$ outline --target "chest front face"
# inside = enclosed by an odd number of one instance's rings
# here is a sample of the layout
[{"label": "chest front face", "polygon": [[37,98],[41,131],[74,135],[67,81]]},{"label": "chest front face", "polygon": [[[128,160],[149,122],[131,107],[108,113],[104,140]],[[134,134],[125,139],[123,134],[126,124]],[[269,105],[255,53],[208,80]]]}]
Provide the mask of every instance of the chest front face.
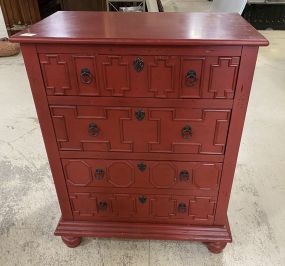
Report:
[{"label": "chest front face", "polygon": [[[38,67],[42,73],[41,85],[47,101],[52,133],[63,169],[64,180],[67,184],[71,215],[74,219],[85,220],[127,221],[131,219],[135,221],[166,222],[186,224],[214,224],[223,167],[229,134],[234,99],[236,92],[242,53],[242,47],[160,47],[83,46],[67,45],[59,47],[55,45],[38,45],[36,49],[38,60]],[[139,202],[142,196],[146,198],[144,203]],[[119,160],[122,155],[125,160]],[[103,209],[100,202],[105,204]]]}]

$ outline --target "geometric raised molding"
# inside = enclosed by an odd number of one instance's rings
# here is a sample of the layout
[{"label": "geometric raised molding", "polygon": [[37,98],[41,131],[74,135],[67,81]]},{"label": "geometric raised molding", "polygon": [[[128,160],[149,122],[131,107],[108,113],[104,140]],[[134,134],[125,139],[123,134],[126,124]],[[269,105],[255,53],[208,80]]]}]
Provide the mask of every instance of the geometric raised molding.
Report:
[{"label": "geometric raised molding", "polygon": [[92,180],[92,175],[91,170],[87,163],[82,160],[78,160],[80,159],[76,160],[71,160],[67,163],[65,167],[66,171],[66,179],[71,183],[74,185],[81,186],[85,186],[89,184]]},{"label": "geometric raised molding", "polygon": [[151,183],[155,186],[153,187],[162,188],[169,188],[174,186],[177,180],[177,171],[175,167],[172,163],[168,162],[159,162],[157,163],[151,167],[150,176]]},{"label": "geometric raised molding", "polygon": [[129,163],[125,162],[114,162],[109,165],[107,175],[107,179],[109,183],[110,183],[116,187],[127,187],[134,183],[134,170],[132,166]]},{"label": "geometric raised molding", "polygon": [[167,218],[171,217],[175,215],[175,200],[172,196],[168,195],[156,195],[152,197],[150,201],[151,202],[150,211],[151,215],[156,218]]},{"label": "geometric raised molding", "polygon": [[97,198],[91,193],[74,193],[70,195],[70,197],[71,203],[74,215],[82,217],[92,217],[92,216],[97,214],[98,210],[97,209]]},{"label": "geometric raised molding", "polygon": [[200,164],[193,168],[193,181],[194,185],[195,185],[201,189],[212,189],[216,187],[218,188],[221,171],[221,165],[217,164],[213,164],[209,163],[210,164],[203,163],[205,164]]},{"label": "geometric raised molding", "polygon": [[[121,107],[81,106],[50,106],[51,114],[53,119],[55,132],[57,139],[59,150],[66,151],[129,152],[169,153],[192,154],[224,154],[231,112],[230,109],[217,110],[215,109],[204,109],[200,108],[194,109],[181,108],[177,109],[173,108],[143,108],[145,115],[143,120],[140,121],[134,116],[139,108]],[[98,136],[89,135],[88,126],[94,122],[100,130]],[[190,138],[185,138],[181,135],[181,131],[186,125],[190,125],[192,130],[192,134]]]},{"label": "geometric raised molding", "polygon": [[[185,196],[161,194],[152,194],[122,193],[106,193],[72,192],[70,195],[72,205],[73,213],[76,219],[89,221],[96,220],[101,220],[108,221],[120,219],[122,221],[130,221],[140,219],[149,222],[166,222],[168,223],[175,222],[187,224],[213,224],[214,218],[214,210],[216,202],[216,197],[205,197]],[[139,199],[143,196],[146,199],[143,202]]]},{"label": "geometric raised molding", "polygon": [[176,66],[178,62],[177,57],[161,56],[155,56],[154,58],[154,62],[149,64],[148,67],[148,73],[149,91],[154,93],[154,96],[157,97],[163,98],[167,98],[169,93],[174,93],[175,91],[175,80],[177,68]]},{"label": "geometric raised molding", "polygon": [[209,92],[213,94],[215,99],[216,98],[233,98],[235,89],[238,72],[239,66],[239,57],[220,57],[219,56],[217,64],[212,64],[210,69],[209,86]]},{"label": "geometric raised molding", "polygon": [[[198,196],[201,191],[205,195],[216,195],[219,187],[222,168],[222,163],[199,162],[157,161],[119,160],[115,160],[107,159],[103,160],[97,159],[62,159],[63,167],[65,171],[65,175],[69,186],[76,187],[92,187],[125,188],[129,187],[136,188],[145,188],[150,189],[159,188],[183,190],[195,190]],[[102,170],[101,178],[97,178],[96,170]],[[139,167],[140,164],[144,164],[146,168],[143,172]],[[183,171],[188,175],[183,179]]]},{"label": "geometric raised molding", "polygon": [[99,59],[101,63],[102,67],[103,80],[104,88],[105,90],[109,91],[112,96],[124,96],[125,91],[131,90],[130,89],[130,80],[129,65],[122,56],[117,56],[111,55],[113,56],[99,56]]},{"label": "geometric raised molding", "polygon": [[[151,98],[210,98],[232,99],[234,96],[240,61],[240,57],[223,56],[219,57],[215,56],[204,57],[186,56],[138,56],[106,55],[97,55],[93,52],[85,55],[59,54],[39,54],[40,63],[47,95],[84,95],[119,96]],[[83,69],[88,69],[92,78],[90,83],[87,84],[81,83],[80,76]],[[133,64],[137,57],[144,61],[144,68],[139,73],[134,69]],[[195,81],[190,85],[187,84],[187,72],[195,73]],[[101,92],[99,89],[99,84],[101,84]]]},{"label": "geometric raised molding", "polygon": [[196,221],[199,223],[209,223],[209,221],[213,221],[214,220],[214,216],[216,201],[214,201],[210,198],[206,197],[195,197],[194,199],[190,200],[190,207],[189,205],[190,211],[190,215],[194,221]]},{"label": "geometric raised molding", "polygon": [[[87,55],[56,54],[55,54],[39,54],[39,58],[45,86],[47,95],[83,95],[88,96],[99,95],[99,92],[97,84],[97,78],[96,63],[95,56]],[[82,82],[81,76],[84,69],[88,71],[90,78],[88,83]]]},{"label": "geometric raised molding", "polygon": [[47,93],[48,94],[63,95],[65,94],[67,90],[71,90],[71,85],[70,78],[67,61],[64,55],[47,55],[41,54],[40,57],[41,64],[43,76],[44,81]]}]

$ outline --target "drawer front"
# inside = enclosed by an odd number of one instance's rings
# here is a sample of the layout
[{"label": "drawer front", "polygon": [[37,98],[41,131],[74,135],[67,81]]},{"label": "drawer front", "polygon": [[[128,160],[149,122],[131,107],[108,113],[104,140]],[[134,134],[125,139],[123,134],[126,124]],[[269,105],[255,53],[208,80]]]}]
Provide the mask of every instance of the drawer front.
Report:
[{"label": "drawer front", "polygon": [[148,194],[112,193],[70,193],[70,199],[75,220],[94,220],[135,221],[154,222],[196,224],[213,224],[216,204],[216,197],[183,196],[175,195]]},{"label": "drawer front", "polygon": [[165,153],[173,153],[212,154],[224,154],[231,110],[172,108],[143,108],[87,106],[51,106],[50,108],[59,149],[62,151],[89,151],[112,152]]},{"label": "drawer front", "polygon": [[110,96],[128,97],[167,98],[221,98],[230,99],[234,97],[234,94],[239,67],[240,57],[234,56],[179,56],[161,55],[157,56],[137,55],[99,55],[92,53],[90,54],[39,54],[39,58],[44,79],[47,95],[54,95]]},{"label": "drawer front", "polygon": [[211,190],[213,193],[218,191],[222,167],[222,163],[198,162],[152,161],[120,160],[70,159],[63,159],[62,161],[65,174],[68,185],[72,187],[100,187],[123,188],[166,188],[184,190],[194,189],[197,190]]}]

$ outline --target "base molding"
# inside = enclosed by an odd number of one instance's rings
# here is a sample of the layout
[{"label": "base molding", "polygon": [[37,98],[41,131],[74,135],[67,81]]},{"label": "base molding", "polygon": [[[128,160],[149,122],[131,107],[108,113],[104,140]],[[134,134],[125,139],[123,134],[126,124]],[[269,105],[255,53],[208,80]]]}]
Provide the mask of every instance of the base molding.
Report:
[{"label": "base molding", "polygon": [[208,226],[186,225],[181,225],[141,223],[115,222],[96,222],[74,221],[63,221],[61,218],[55,231],[55,235],[74,241],[79,244],[80,243],[79,239],[82,237],[102,237],[107,238],[109,237],[116,238],[139,239],[176,240],[200,241],[205,243],[210,251],[216,253],[220,252],[232,239],[229,224],[222,226]]}]

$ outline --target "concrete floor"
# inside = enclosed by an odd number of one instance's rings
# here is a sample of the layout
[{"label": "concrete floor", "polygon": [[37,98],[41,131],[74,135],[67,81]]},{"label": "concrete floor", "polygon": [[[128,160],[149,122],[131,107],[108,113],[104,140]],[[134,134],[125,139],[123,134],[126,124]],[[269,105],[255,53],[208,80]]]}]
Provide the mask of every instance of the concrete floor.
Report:
[{"label": "concrete floor", "polygon": [[61,239],[53,235],[60,213],[48,163],[21,55],[0,60],[0,179],[0,265],[105,265],[150,265],[157,266],[192,265],[196,266],[205,265],[245,265],[272,266],[285,265],[285,209],[283,205],[285,198],[285,180],[284,176],[285,152],[285,77],[284,73],[285,65],[285,32],[267,31],[262,33],[270,40],[271,44],[268,48],[261,48],[258,60],[238,162],[229,210],[229,215],[234,242],[228,245],[222,254],[216,255],[210,254],[205,247],[199,243],[168,241],[151,241],[100,239],[85,239],[77,249],[69,249],[62,243]]}]

